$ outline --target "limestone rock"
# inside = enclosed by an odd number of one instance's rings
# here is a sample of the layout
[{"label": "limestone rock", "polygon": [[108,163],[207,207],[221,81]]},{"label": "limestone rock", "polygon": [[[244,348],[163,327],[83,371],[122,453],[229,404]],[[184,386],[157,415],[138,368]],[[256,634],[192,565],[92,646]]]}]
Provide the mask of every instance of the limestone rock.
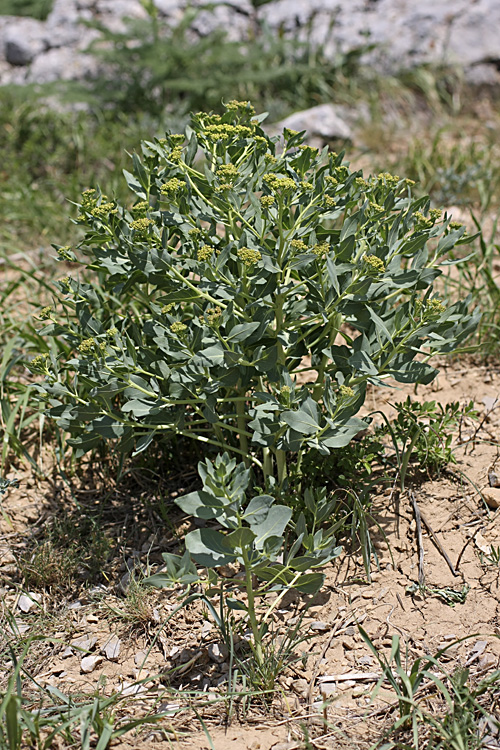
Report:
[{"label": "limestone rock", "polygon": [[23,66],[27,65],[39,54],[46,48],[45,37],[45,24],[32,18],[20,18],[14,23],[6,27],[4,35],[4,44],[5,58],[9,64],[16,66]]}]

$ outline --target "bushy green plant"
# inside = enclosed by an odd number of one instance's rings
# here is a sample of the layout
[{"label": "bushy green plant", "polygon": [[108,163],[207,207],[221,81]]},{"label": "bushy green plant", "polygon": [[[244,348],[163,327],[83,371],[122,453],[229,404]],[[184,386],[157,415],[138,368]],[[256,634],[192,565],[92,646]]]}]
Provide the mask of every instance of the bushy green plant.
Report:
[{"label": "bushy green plant", "polygon": [[[437,375],[428,358],[455,350],[474,328],[480,313],[468,313],[468,299],[446,307],[431,288],[451,248],[468,238],[422,198],[414,201],[407,181],[386,173],[366,179],[345,164],[342,155],[322,153],[303,144],[303,135],[286,129],[282,148],[264,132],[249,103],[230,102],[224,115],[195,114],[185,136],[174,134],[142,145],[142,160],[134,154],[134,174],[124,173],[134,197],[126,207],[93,188],[84,193],[77,222],[87,231],[81,248],[90,258],[87,268],[99,281],[91,287],[74,276],[61,279],[56,285],[70,315],[67,321],[50,308],[43,309],[44,335],[62,337],[75,349],[71,360],[37,357],[30,367],[47,375],[41,389],[48,399],[50,415],[71,435],[70,444],[81,454],[105,439],[116,439],[119,452],[143,451],[157,435],[180,435],[240,456],[261,470],[267,483],[283,482],[292,459],[299,471],[303,453],[313,448],[324,455],[347,444],[367,424],[355,416],[364,402],[367,383],[382,385],[390,378],[403,383],[428,383]],[[61,259],[77,260],[72,249],[58,247]],[[296,376],[307,371],[313,382],[300,385]]]},{"label": "bushy green plant", "polygon": [[[204,25],[199,13],[207,14],[216,10],[216,5],[187,9],[175,25],[162,18],[153,2],[143,2],[148,16],[142,19],[125,19],[124,30],[111,30],[99,22],[91,24],[99,31],[99,36],[89,50],[103,62],[103,74],[85,84],[84,97],[128,113],[147,112],[160,117],[166,112],[181,115],[195,109],[222,110],[221,99],[250,98],[261,108],[270,108],[277,119],[290,111],[314,105],[321,101],[330,101],[342,82],[344,89],[348,88],[362,52],[370,48],[366,43],[346,54],[333,55],[325,53],[325,44],[274,33],[255,18],[248,20],[248,38],[243,41],[232,39],[227,29],[218,26],[207,34],[198,34],[193,28]],[[265,5],[265,0],[256,0],[254,7]],[[113,79],[113,87],[109,86],[110,75]]]},{"label": "bushy green plant", "polygon": [[398,455],[401,473],[405,474],[410,463],[415,463],[420,471],[424,471],[431,475],[438,474],[450,464],[457,463],[453,445],[453,431],[464,417],[473,418],[478,417],[472,401],[463,406],[458,402],[453,402],[443,405],[434,401],[416,402],[408,396],[406,401],[394,404],[397,414],[395,419],[377,430],[378,434],[391,435]]},{"label": "bushy green plant", "polygon": [[0,15],[30,16],[40,20],[45,20],[53,7],[53,0],[0,0]]},{"label": "bushy green plant", "polygon": [[[188,533],[185,540],[187,550],[194,561],[208,569],[208,583],[220,590],[221,582],[217,569],[228,564],[240,564],[245,578],[226,583],[226,594],[223,599],[223,609],[237,611],[244,614],[244,624],[250,627],[252,635],[250,644],[258,674],[270,674],[265,668],[264,639],[268,632],[270,615],[277,607],[285,592],[291,589],[310,594],[317,593],[324,581],[324,574],[317,570],[340,554],[341,548],[337,546],[332,530],[322,528],[327,519],[330,506],[323,493],[306,492],[306,503],[316,509],[314,522],[308,527],[303,513],[293,524],[291,508],[275,503],[273,496],[262,494],[247,498],[251,481],[251,470],[224,453],[213,462],[208,459],[198,465],[204,488],[174,500],[181,509],[202,523],[213,519],[221,526],[221,530],[204,525]],[[166,555],[167,570],[145,580],[151,585],[169,587],[182,576],[181,571],[188,570],[188,564],[185,558],[174,559]],[[258,600],[273,592],[281,592],[262,615],[258,610]],[[259,685],[266,690],[273,690],[276,675],[272,674],[271,684]],[[279,671],[284,667],[279,658],[275,667]],[[188,583],[195,581],[190,568]],[[243,588],[244,598],[239,594]]]}]

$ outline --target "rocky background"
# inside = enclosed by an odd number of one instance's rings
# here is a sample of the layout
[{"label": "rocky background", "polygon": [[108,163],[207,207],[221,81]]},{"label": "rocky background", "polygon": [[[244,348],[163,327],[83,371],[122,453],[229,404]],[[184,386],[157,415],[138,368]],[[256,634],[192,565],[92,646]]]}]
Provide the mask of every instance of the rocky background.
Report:
[{"label": "rocky background", "polygon": [[[374,45],[364,56],[364,61],[383,72],[392,72],[424,63],[461,65],[470,83],[495,85],[500,83],[500,0],[277,0],[255,8],[249,0],[226,0],[218,5],[214,12],[202,11],[196,20],[194,31],[202,35],[210,32],[217,24],[226,29],[230,38],[245,39],[252,35],[258,22],[263,21],[273,30],[300,37],[306,35],[325,44],[332,55]],[[147,13],[139,0],[55,0],[53,8],[46,21],[9,16],[0,17],[0,84],[47,83],[63,80],[77,80],[95,74],[97,63],[87,49],[99,33],[85,24],[96,20],[113,30],[123,29],[123,18],[144,18]],[[160,14],[174,23],[179,20],[186,6],[200,4],[202,0],[153,0]]]}]

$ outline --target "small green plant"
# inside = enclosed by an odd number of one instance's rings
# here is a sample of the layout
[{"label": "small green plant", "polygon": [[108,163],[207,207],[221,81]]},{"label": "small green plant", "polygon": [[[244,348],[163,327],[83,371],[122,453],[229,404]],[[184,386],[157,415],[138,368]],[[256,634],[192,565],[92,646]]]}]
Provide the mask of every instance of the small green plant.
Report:
[{"label": "small green plant", "polygon": [[[431,289],[452,246],[465,241],[462,229],[440,220],[441,212],[430,209],[428,199],[413,200],[408,182],[388,173],[365,179],[342,162],[344,158],[303,145],[303,134],[285,130],[283,150],[277,149],[278,139],[266,135],[249,102],[229,102],[224,115],[195,114],[185,135],[171,134],[143,145],[143,160],[133,156],[135,174],[125,173],[135,199],[126,207],[94,188],[84,193],[77,222],[87,231],[82,247],[91,258],[88,268],[100,281],[92,286],[68,275],[57,283],[69,320],[50,307],[41,311],[48,323],[42,334],[64,339],[75,354],[70,359],[41,356],[30,367],[47,378],[40,389],[46,396],[51,416],[71,435],[70,443],[80,455],[106,439],[116,439],[119,452],[144,451],[158,435],[178,435],[239,456],[260,470],[266,488],[285,481],[291,463],[299,474],[303,455],[313,448],[323,455],[348,444],[367,424],[355,416],[364,402],[367,383],[382,385],[390,378],[406,383],[429,383],[437,373],[427,360],[456,349],[475,328],[480,312],[468,313],[468,299],[446,307]],[[316,373],[313,383],[298,385],[297,374],[306,371]],[[77,261],[73,249],[57,246],[61,259]]]},{"label": "small green plant", "polygon": [[[337,546],[332,532],[318,525],[308,529],[303,514],[292,524],[292,510],[286,506],[277,504],[271,495],[259,494],[247,499],[251,478],[251,471],[226,453],[217,456],[214,462],[207,459],[199,464],[199,473],[203,483],[202,489],[179,498],[174,501],[188,514],[202,523],[213,520],[222,527],[202,526],[188,533],[185,539],[187,550],[194,561],[208,570],[209,595],[221,594],[221,615],[216,619],[229,646],[233,639],[228,613],[238,613],[244,618],[241,624],[250,629],[251,636],[248,641],[253,657],[247,672],[251,671],[263,691],[273,691],[276,671],[282,671],[286,648],[272,651],[273,670],[268,657],[266,665],[266,641],[271,616],[288,590],[296,590],[303,593],[314,594],[320,589],[325,575],[317,570],[340,554],[341,548]],[[217,569],[228,564],[241,566],[244,577],[224,582]],[[151,586],[172,587],[172,570],[159,573],[146,580]],[[278,593],[270,605],[259,605],[272,592]],[[174,562],[186,570],[186,563],[180,558]],[[189,583],[194,582],[190,572]]]},{"label": "small green plant", "polygon": [[455,402],[444,405],[431,401],[422,402],[414,401],[408,396],[406,401],[394,404],[397,414],[394,420],[377,429],[377,435],[390,435],[396,451],[401,479],[403,485],[409,468],[413,463],[419,471],[425,472],[430,476],[437,475],[450,464],[457,463],[453,446],[453,432],[465,417],[476,419],[477,414],[472,401],[465,405]]},{"label": "small green plant", "polygon": [[0,0],[0,16],[4,15],[27,16],[33,17],[39,20],[45,20],[52,9],[53,4],[53,0]]},{"label": "small green plant", "polygon": [[[389,658],[378,651],[365,631],[360,627],[360,633],[377,660],[382,670],[382,675],[372,693],[372,699],[375,699],[382,684],[387,681],[394,692],[398,703],[398,717],[384,733],[383,737],[374,747],[382,746],[387,750],[413,747],[417,750],[423,745],[434,750],[477,750],[484,745],[483,740],[489,725],[497,732],[499,727],[498,722],[491,713],[491,700],[484,701],[485,696],[494,697],[500,685],[500,671],[494,671],[475,684],[471,684],[469,669],[460,667],[450,674],[441,665],[441,657],[460,641],[452,642],[432,656],[417,657],[409,669],[408,658],[402,655],[399,636],[393,635]],[[427,707],[426,694],[433,687],[445,710],[432,711]]]}]

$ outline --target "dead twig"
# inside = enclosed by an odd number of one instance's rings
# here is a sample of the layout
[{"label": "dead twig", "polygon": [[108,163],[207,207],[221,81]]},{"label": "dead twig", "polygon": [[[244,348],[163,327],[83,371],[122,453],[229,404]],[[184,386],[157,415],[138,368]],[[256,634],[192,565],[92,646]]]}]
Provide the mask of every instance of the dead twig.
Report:
[{"label": "dead twig", "polygon": [[421,523],[421,514],[413,490],[410,490],[410,500],[412,505],[415,518],[418,550],[419,556],[419,567],[418,578],[419,586],[422,587],[425,585],[424,560],[424,552]]}]

